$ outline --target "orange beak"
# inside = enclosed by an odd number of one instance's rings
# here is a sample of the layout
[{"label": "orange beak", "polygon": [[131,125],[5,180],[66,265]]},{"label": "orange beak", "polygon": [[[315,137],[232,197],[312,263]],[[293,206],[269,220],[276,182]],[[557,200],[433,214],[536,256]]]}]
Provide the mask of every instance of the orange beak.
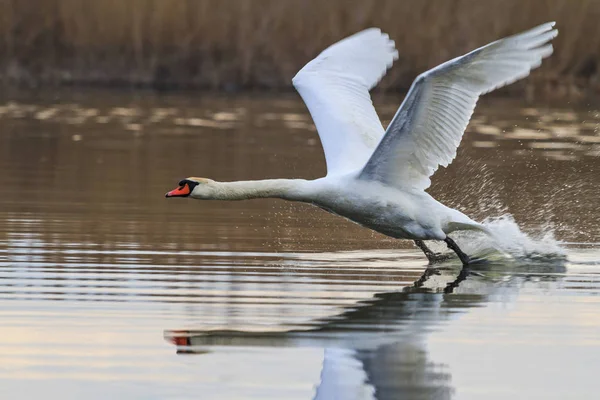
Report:
[{"label": "orange beak", "polygon": [[186,197],[190,195],[191,191],[188,184],[186,182],[186,184],[166,193],[165,197]]}]

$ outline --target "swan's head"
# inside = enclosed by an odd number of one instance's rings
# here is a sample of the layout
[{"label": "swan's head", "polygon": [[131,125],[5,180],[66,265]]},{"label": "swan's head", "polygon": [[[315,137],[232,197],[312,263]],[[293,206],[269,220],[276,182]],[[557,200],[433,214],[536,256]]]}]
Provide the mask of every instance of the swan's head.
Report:
[{"label": "swan's head", "polygon": [[213,185],[214,181],[206,178],[189,177],[180,181],[177,188],[166,193],[165,197],[169,198],[172,197],[191,197],[201,199],[210,199],[213,194]]}]

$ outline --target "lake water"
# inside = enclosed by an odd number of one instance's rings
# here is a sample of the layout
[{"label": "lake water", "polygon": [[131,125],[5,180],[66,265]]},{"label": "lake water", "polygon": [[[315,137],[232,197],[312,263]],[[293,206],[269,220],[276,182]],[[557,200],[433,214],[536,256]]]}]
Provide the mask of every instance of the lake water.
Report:
[{"label": "lake water", "polygon": [[[193,93],[159,96],[144,92],[62,91],[6,94],[0,100],[0,398],[5,399],[483,399],[598,399],[600,358],[600,110],[523,105],[517,100],[485,100],[475,114],[454,163],[434,176],[431,194],[496,229],[498,244],[459,235],[457,241],[471,253],[485,254],[490,261],[466,272],[454,259],[433,269],[411,242],[391,240],[307,205],[268,200],[225,203],[163,198],[185,176],[206,176],[222,181],[283,177],[317,178],[326,171],[319,140],[304,106],[295,95],[277,97],[205,96]],[[388,122],[401,97],[376,97],[377,109]]]}]

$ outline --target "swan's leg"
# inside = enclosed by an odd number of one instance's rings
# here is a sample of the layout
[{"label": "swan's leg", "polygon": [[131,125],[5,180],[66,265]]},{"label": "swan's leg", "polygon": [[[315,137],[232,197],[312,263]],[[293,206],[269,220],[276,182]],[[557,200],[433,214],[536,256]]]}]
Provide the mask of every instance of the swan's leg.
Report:
[{"label": "swan's leg", "polygon": [[438,253],[433,252],[422,240],[414,240],[415,244],[422,250],[430,262],[431,264],[436,263],[444,261],[449,259],[450,257],[449,255]]},{"label": "swan's leg", "polygon": [[471,261],[470,257],[460,249],[456,243],[451,238],[447,236],[444,240],[449,248],[453,250],[457,255],[463,264],[464,265],[468,265],[472,262]]},{"label": "swan's leg", "polygon": [[435,256],[435,253],[427,247],[423,241],[421,240],[414,240],[414,242],[418,248],[419,247],[422,250],[428,259],[430,259]]}]

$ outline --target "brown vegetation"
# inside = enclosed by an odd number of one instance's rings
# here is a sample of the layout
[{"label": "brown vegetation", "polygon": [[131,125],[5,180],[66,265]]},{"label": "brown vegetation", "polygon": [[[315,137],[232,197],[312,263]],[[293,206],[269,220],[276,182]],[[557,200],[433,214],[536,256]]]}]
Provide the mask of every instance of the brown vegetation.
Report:
[{"label": "brown vegetation", "polygon": [[555,42],[556,53],[529,82],[573,85],[595,87],[600,53],[600,0],[588,0],[282,0],[0,0],[0,73],[4,81],[29,84],[64,83],[143,85],[162,87],[185,86],[230,89],[246,88],[289,89],[291,78],[302,65],[331,43],[349,34],[370,26],[379,26],[396,41],[401,58],[381,85],[385,88],[406,89],[416,74],[440,62],[493,40],[550,20],[556,20],[561,33]]}]

